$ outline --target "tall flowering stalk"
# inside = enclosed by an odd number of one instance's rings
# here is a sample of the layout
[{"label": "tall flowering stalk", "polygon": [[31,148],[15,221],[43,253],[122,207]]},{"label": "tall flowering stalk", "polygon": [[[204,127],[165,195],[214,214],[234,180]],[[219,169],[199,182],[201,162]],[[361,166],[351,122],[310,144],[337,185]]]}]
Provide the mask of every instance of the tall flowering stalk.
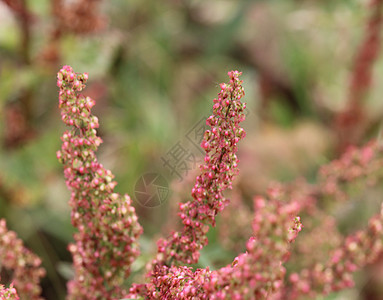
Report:
[{"label": "tall flowering stalk", "polygon": [[97,117],[91,115],[91,108],[95,104],[93,100],[80,94],[88,78],[88,74],[75,73],[71,67],[65,65],[58,73],[57,85],[60,89],[59,96],[59,105],[63,122],[71,128],[62,135],[62,150],[57,152],[57,158],[63,163],[67,186],[71,192],[70,206],[72,207],[72,224],[79,230],[74,235],[75,243],[69,245],[69,249],[73,256],[75,277],[68,285],[69,292],[68,299],[118,299],[124,297],[127,293],[123,286],[124,280],[129,276],[131,264],[139,254],[137,239],[143,231],[137,220],[134,208],[128,195],[122,196],[114,192],[115,182],[111,171],[107,170],[97,160],[95,152],[102,141],[96,134],[96,129],[99,125]]},{"label": "tall flowering stalk", "polygon": [[[45,270],[41,267],[41,259],[24,247],[23,242],[17,237],[16,233],[7,229],[5,220],[0,218],[0,267],[3,267],[13,272],[12,281],[13,281],[13,285],[6,289],[0,284],[0,299],[18,299],[18,294],[22,299],[39,300],[43,300],[40,296],[41,291],[40,280],[45,274]],[[16,288],[18,292],[17,296]]]},{"label": "tall flowering stalk", "polygon": [[196,182],[192,190],[193,200],[180,205],[179,215],[184,226],[182,232],[173,232],[169,239],[161,239],[158,243],[158,255],[153,264],[168,265],[180,263],[192,264],[198,262],[200,250],[208,243],[206,235],[209,229],[209,225],[215,226],[215,217],[229,202],[223,195],[224,190],[231,187],[232,181],[238,172],[237,145],[240,139],[244,138],[245,132],[238,124],[245,119],[244,110],[246,105],[240,101],[244,94],[244,90],[238,77],[242,74],[236,70],[228,73],[231,82],[220,84],[221,90],[218,99],[214,99],[213,114],[207,119],[206,124],[212,128],[205,132],[204,139],[201,145],[206,152],[205,163],[200,166],[201,174],[196,178]]}]

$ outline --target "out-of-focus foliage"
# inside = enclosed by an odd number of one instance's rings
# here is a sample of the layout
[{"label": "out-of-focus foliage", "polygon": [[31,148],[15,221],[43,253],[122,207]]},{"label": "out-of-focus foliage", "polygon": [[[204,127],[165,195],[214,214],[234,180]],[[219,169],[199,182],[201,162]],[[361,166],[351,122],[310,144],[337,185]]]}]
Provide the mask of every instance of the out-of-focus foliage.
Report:
[{"label": "out-of-focus foliage", "polygon": [[[135,184],[142,174],[154,171],[164,175],[171,186],[172,195],[164,205],[150,209],[136,205],[145,231],[141,244],[143,254],[133,266],[135,272],[129,282],[138,278],[155,247],[151,238],[160,234],[158,228],[171,224],[175,203],[189,196],[193,181],[185,173],[182,182],[164,166],[162,158],[204,116],[208,115],[212,102],[227,71],[233,69],[242,71],[249,112],[244,126],[248,135],[239,152],[241,175],[236,185],[251,208],[251,198],[257,193],[263,193],[271,180],[288,181],[300,175],[312,179],[319,165],[336,157],[337,140],[332,121],[347,106],[348,88],[355,56],[363,39],[366,21],[371,13],[366,1],[300,1],[200,0],[130,1],[116,0],[95,2],[93,19],[97,28],[87,27],[87,32],[80,32],[63,27],[53,5],[62,2],[68,6],[79,1],[20,0],[22,10],[13,9],[9,1],[2,0],[0,6],[0,218],[5,217],[9,225],[42,260],[48,275],[43,283],[44,295],[47,299],[64,299],[65,283],[72,275],[70,256],[65,246],[72,240],[73,229],[70,223],[69,196],[55,152],[60,148],[62,127],[59,117],[55,75],[63,64],[69,64],[80,72],[89,72],[92,78],[86,93],[97,101],[95,112],[101,123],[99,132],[105,142],[98,153],[100,161],[116,174],[117,190],[134,196]],[[363,105],[368,125],[359,143],[377,135],[383,110],[382,97],[383,60],[379,57],[374,66],[372,85]],[[222,242],[218,229],[209,233],[209,245],[202,254],[201,264],[218,267],[226,264],[234,255],[229,243]],[[356,299],[375,273],[370,272],[360,278],[357,288],[340,295],[333,295],[327,299],[344,297]],[[371,213],[369,204],[357,209],[350,203],[355,212],[352,221]],[[353,225],[345,212],[339,211],[343,231]]]}]

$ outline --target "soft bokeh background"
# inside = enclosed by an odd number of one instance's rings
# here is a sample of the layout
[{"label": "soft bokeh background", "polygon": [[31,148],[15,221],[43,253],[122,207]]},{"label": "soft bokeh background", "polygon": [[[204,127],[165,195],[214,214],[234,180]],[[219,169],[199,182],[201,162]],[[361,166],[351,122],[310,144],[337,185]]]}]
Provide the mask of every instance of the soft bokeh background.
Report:
[{"label": "soft bokeh background", "polygon": [[[16,231],[29,247],[41,257],[48,273],[43,282],[44,296],[48,299],[65,299],[65,281],[71,276],[71,258],[66,248],[73,232],[70,222],[69,196],[60,165],[55,154],[60,147],[60,136],[65,129],[60,119],[56,81],[56,74],[63,64],[71,65],[76,72],[88,72],[90,80],[85,93],[96,100],[94,111],[100,121],[99,133],[104,141],[98,153],[99,160],[116,175],[118,192],[134,195],[135,184],[144,173],[153,172],[163,175],[170,187],[170,195],[163,205],[153,208],[136,205],[145,232],[142,238],[142,255],[135,264],[133,278],[137,278],[155,248],[156,237],[167,233],[173,218],[174,207],[179,197],[187,198],[193,182],[193,175],[183,176],[181,183],[163,164],[162,159],[177,142],[185,140],[185,134],[204,116],[210,115],[213,99],[219,91],[218,83],[227,81],[226,72],[233,69],[242,70],[248,108],[247,119],[244,124],[248,136],[240,145],[241,174],[236,185],[245,199],[250,199],[257,193],[263,193],[271,181],[288,181],[300,176],[313,180],[318,167],[338,156],[338,140],[332,121],[347,105],[348,90],[354,58],[362,41],[369,10],[366,1],[305,1],[195,0],[191,1],[175,0],[155,1],[130,0],[96,1],[85,10],[71,16],[66,10],[58,11],[54,8],[60,1],[32,0],[4,1],[0,2],[0,217],[7,219],[8,227]],[[373,68],[374,79],[364,106],[369,126],[358,141],[360,143],[378,135],[383,108],[382,95],[383,61],[380,57]],[[201,256],[201,266],[217,267],[229,263],[236,253],[222,246],[217,229],[210,232],[210,244]],[[362,292],[367,280],[362,279],[355,289],[332,295],[325,299],[369,299]],[[65,9],[75,11],[77,1],[63,1]],[[8,276],[3,269],[1,275],[4,280]],[[363,214],[363,207],[356,210]]]}]

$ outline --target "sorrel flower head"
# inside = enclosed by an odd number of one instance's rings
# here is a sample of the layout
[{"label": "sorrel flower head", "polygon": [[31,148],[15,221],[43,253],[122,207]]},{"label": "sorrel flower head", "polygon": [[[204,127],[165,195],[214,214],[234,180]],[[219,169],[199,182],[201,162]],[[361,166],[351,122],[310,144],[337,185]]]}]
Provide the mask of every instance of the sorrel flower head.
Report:
[{"label": "sorrel flower head", "polygon": [[17,289],[18,293],[22,299],[41,300],[40,294],[41,292],[40,283],[40,278],[45,275],[45,270],[40,266],[41,262],[40,258],[25,248],[22,241],[17,237],[16,233],[7,229],[5,220],[0,218],[0,266],[4,267],[9,270],[13,271],[13,284],[7,290],[0,286],[0,299],[18,299],[15,288]]},{"label": "sorrel flower head", "polygon": [[57,84],[60,89],[59,98],[62,119],[71,129],[65,132],[62,137],[62,150],[57,152],[57,158],[63,163],[67,186],[71,192],[70,206],[72,207],[72,223],[79,231],[74,235],[75,243],[69,245],[69,249],[73,256],[75,272],[75,278],[68,283],[69,293],[69,299],[116,299],[121,298],[126,294],[123,283],[130,273],[130,266],[139,253],[137,239],[143,231],[137,220],[134,208],[128,195],[122,196],[114,192],[115,182],[111,171],[105,169],[95,156],[95,152],[102,141],[96,134],[96,129],[99,125],[97,118],[90,113],[95,101],[78,93],[83,89],[88,78],[88,74],[75,73],[70,66],[64,66],[58,74]]},{"label": "sorrel flower head", "polygon": [[223,195],[224,190],[231,187],[232,182],[238,171],[238,160],[236,155],[238,141],[245,137],[245,131],[238,124],[245,119],[244,110],[247,106],[239,100],[245,95],[242,82],[238,77],[242,74],[236,70],[228,73],[230,80],[229,84],[222,83],[220,92],[217,99],[214,99],[213,114],[207,119],[206,124],[211,127],[205,134],[201,146],[206,151],[205,163],[200,166],[201,174],[197,176],[195,185],[192,191],[193,200],[180,205],[180,216],[184,226],[182,232],[173,232],[168,240],[161,239],[158,243],[158,256],[154,264],[160,264],[185,263],[189,264],[196,263],[199,257],[199,252],[207,243],[206,233],[209,229],[209,225],[215,225],[215,217],[229,202]]}]

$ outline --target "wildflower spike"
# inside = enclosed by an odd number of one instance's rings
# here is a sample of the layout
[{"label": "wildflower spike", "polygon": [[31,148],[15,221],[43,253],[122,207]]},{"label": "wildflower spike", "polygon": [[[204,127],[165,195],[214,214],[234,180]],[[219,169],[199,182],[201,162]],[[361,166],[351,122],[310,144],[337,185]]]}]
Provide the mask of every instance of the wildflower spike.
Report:
[{"label": "wildflower spike", "polygon": [[58,74],[57,84],[60,89],[59,96],[59,105],[63,122],[71,128],[62,135],[62,148],[57,153],[57,157],[64,166],[64,172],[66,179],[66,183],[71,193],[70,205],[72,209],[72,224],[79,230],[74,235],[75,243],[68,246],[73,257],[75,273],[75,278],[68,283],[69,294],[68,299],[117,299],[126,296],[126,291],[121,285],[129,275],[131,265],[139,253],[137,240],[142,232],[142,228],[138,223],[135,210],[128,195],[121,196],[113,191],[116,183],[110,170],[105,169],[95,156],[95,152],[102,141],[96,134],[96,129],[99,125],[97,118],[90,113],[95,101],[78,93],[83,89],[88,78],[88,74],[75,73],[70,66],[64,66]]}]

